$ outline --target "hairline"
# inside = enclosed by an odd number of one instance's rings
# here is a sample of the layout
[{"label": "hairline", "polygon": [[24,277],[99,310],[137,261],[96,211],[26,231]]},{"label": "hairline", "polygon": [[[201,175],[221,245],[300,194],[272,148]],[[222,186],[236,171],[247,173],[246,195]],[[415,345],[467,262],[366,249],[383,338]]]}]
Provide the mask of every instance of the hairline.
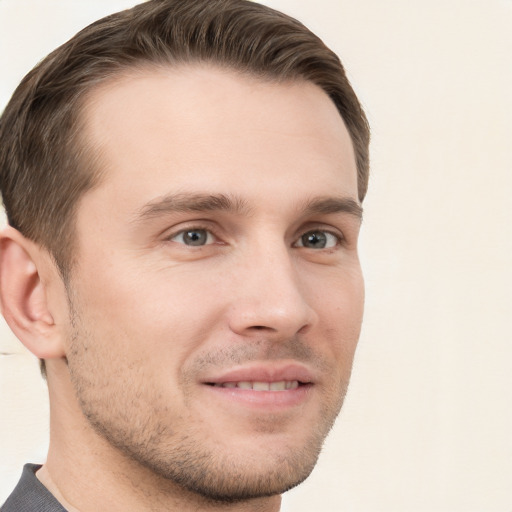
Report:
[{"label": "hairline", "polygon": [[[60,261],[59,257],[52,254],[54,260],[65,283],[69,280],[76,265],[79,249],[76,229],[77,214],[84,196],[99,186],[108,176],[108,166],[102,157],[103,149],[101,143],[95,142],[92,137],[88,128],[88,118],[87,111],[94,103],[94,97],[98,94],[127,80],[146,76],[150,73],[158,72],[179,71],[190,69],[218,70],[261,83],[278,85],[293,84],[312,84],[317,88],[327,97],[338,114],[348,132],[351,147],[355,158],[356,152],[354,140],[345,120],[335,103],[324,88],[311,79],[297,73],[293,76],[279,76],[271,72],[259,73],[249,69],[243,69],[225,62],[220,62],[214,59],[202,59],[193,57],[187,60],[182,59],[153,61],[146,58],[127,64],[120,65],[101,78],[87,84],[81,92],[75,106],[75,128],[68,141],[76,147],[73,151],[77,164],[90,180],[90,186],[78,196],[67,222],[69,238],[65,261]],[[357,161],[355,161],[357,178]]]}]

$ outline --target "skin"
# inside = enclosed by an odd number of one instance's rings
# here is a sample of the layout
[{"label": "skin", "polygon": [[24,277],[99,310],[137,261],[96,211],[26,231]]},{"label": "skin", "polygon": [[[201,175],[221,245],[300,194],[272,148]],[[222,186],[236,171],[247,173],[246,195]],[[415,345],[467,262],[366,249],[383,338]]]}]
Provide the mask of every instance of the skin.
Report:
[{"label": "skin", "polygon": [[[164,68],[134,71],[92,91],[85,109],[86,138],[98,152],[104,173],[100,184],[82,198],[77,211],[77,262],[66,288],[46,252],[10,228],[3,232],[0,281],[4,314],[16,333],[38,357],[46,357],[51,408],[51,439],[48,460],[38,476],[70,510],[183,510],[279,510],[281,493],[305,479],[315,465],[320,448],[339,411],[347,387],[362,320],[364,292],[357,248],[360,221],[354,151],[344,123],[327,95],[311,82],[269,83],[216,68],[189,66],[173,70]],[[272,391],[219,387],[221,383],[238,381],[301,382],[295,389]]]}]

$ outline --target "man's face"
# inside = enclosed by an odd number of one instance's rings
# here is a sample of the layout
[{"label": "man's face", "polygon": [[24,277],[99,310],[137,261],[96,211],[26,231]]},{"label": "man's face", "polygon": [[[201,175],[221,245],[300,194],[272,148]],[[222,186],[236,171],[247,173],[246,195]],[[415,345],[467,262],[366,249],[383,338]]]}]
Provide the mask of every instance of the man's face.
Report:
[{"label": "man's face", "polygon": [[311,83],[273,84],[209,67],[187,67],[177,70],[140,71],[94,90],[86,109],[86,136],[99,153],[105,179],[80,202],[77,219],[78,262],[71,279],[70,346],[67,353],[70,375],[82,410],[97,433],[108,440],[111,445],[155,473],[200,494],[219,499],[239,499],[280,493],[303,480],[313,468],[323,441],[341,407],[349,377],[363,312],[363,282],[357,252],[357,239],[360,224],[355,161],[349,135],[337,111],[325,93]]}]

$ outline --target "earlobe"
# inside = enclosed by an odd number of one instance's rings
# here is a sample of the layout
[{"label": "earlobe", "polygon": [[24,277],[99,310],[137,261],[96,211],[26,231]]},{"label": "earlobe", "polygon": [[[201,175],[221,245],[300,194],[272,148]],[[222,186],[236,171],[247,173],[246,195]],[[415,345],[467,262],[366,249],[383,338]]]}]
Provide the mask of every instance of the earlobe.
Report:
[{"label": "earlobe", "polygon": [[60,357],[64,355],[58,330],[48,303],[46,289],[41,275],[42,257],[40,248],[11,227],[7,227],[0,232],[0,302],[3,316],[14,333],[27,348],[40,359],[46,359]]}]

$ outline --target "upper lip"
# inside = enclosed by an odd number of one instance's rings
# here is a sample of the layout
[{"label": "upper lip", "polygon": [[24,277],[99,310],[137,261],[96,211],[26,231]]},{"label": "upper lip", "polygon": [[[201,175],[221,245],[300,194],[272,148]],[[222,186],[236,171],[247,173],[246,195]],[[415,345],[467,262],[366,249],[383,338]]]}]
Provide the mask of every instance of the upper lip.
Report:
[{"label": "upper lip", "polygon": [[210,384],[219,384],[229,382],[240,382],[244,381],[255,382],[299,381],[301,383],[313,383],[314,379],[312,372],[308,367],[301,363],[295,362],[259,362],[238,366],[211,376],[206,377],[202,382]]}]

